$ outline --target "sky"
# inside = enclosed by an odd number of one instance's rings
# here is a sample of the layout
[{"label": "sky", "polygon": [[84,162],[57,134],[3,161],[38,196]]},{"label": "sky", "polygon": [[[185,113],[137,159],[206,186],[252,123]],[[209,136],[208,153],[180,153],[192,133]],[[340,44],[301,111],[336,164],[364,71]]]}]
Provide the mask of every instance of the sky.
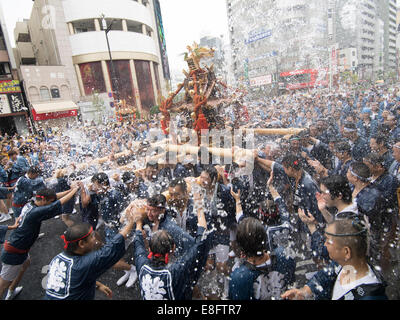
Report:
[{"label": "sky", "polygon": [[[182,54],[187,51],[185,46],[193,44],[195,40],[198,44],[202,36],[215,36],[219,37],[223,34],[223,41],[228,43],[228,24],[226,8],[226,0],[160,0],[162,14],[171,74],[182,74],[182,69],[188,69],[186,64],[183,60]],[[15,46],[13,32],[16,22],[29,18],[33,4],[33,0],[0,0],[11,43]]]},{"label": "sky", "polygon": [[186,46],[192,44],[195,40],[198,44],[202,36],[214,36],[219,37],[223,34],[223,41],[228,43],[228,23],[226,5],[226,0],[203,0],[199,1],[191,0],[160,0],[160,4],[163,17],[164,28],[167,46],[167,50],[171,72],[172,74],[177,73],[182,74],[182,69],[188,69],[186,63],[184,62],[182,54],[187,51]]}]

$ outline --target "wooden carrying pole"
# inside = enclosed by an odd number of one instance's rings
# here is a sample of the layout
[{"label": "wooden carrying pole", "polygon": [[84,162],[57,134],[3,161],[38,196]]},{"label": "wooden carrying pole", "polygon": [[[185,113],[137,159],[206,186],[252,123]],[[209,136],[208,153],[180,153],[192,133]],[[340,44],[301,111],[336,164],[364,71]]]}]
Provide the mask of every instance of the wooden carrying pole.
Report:
[{"label": "wooden carrying pole", "polygon": [[254,135],[295,135],[306,129],[300,128],[257,128],[251,129],[247,128],[245,129],[241,129],[244,131],[248,131],[252,130],[254,133]]},{"label": "wooden carrying pole", "polygon": [[[164,148],[165,151],[174,152],[181,154],[183,153],[188,154],[198,154],[199,148],[198,146],[165,144],[170,140],[168,139],[154,143],[150,143],[149,147],[152,148],[159,147]],[[253,131],[255,135],[294,135],[299,133],[305,129],[301,128],[256,128],[252,129],[246,128],[242,128],[243,132],[249,131]],[[212,154],[221,157],[232,158],[232,150],[230,149],[216,148],[210,147],[206,149]],[[238,148],[235,152],[233,158],[236,160],[242,158],[251,156],[252,151]],[[110,157],[104,157],[102,158],[94,159],[89,163],[85,163],[79,164],[79,168],[83,169],[91,164],[100,164],[108,161]],[[127,150],[120,153],[115,154],[113,159],[117,159],[124,156],[128,156],[134,152],[131,150]],[[138,148],[141,142],[134,142],[134,148]],[[159,156],[156,158],[160,158],[163,156]]]}]

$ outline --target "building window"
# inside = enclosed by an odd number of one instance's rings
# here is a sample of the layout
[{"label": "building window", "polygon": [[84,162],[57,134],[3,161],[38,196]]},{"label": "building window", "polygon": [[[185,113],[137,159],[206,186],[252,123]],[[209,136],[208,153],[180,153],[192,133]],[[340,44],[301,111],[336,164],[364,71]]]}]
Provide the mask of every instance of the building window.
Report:
[{"label": "building window", "polygon": [[90,19],[85,19],[87,20],[82,20],[73,22],[72,24],[74,28],[75,33],[79,33],[95,31],[95,27],[94,20]]},{"label": "building window", "polygon": [[106,88],[102,70],[101,62],[92,62],[79,65],[80,70],[83,84],[84,90],[85,95],[91,95],[95,92],[100,93],[106,92]]},{"label": "building window", "polygon": [[9,75],[11,74],[10,66],[8,62],[3,62],[1,63],[0,64],[0,76]]},{"label": "building window", "polygon": [[50,92],[48,88],[43,86],[43,87],[40,88],[40,97],[42,101],[46,101],[51,100],[50,96]]},{"label": "building window", "polygon": [[39,91],[36,87],[32,86],[31,88],[30,86],[28,90],[29,94],[29,99],[31,102],[35,102],[40,101],[40,95]]},{"label": "building window", "polygon": [[[113,60],[113,64],[115,69],[115,78],[118,79],[118,91],[120,100],[125,100],[127,105],[131,107],[135,106],[135,100],[133,88],[134,88],[132,78],[131,72],[130,65],[128,60]],[[111,83],[113,88],[113,92],[116,92],[116,89],[112,80],[112,73],[111,64],[109,60],[107,63],[109,76],[111,80]]]},{"label": "building window", "polygon": [[138,82],[140,96],[141,102],[143,109],[149,111],[151,107],[155,105],[155,100],[152,80],[150,68],[150,62],[141,60],[135,60],[135,64],[136,74]]},{"label": "building window", "polygon": [[142,24],[138,22],[129,20],[127,20],[127,28],[128,32],[131,32],[142,33]]},{"label": "building window", "polygon": [[51,89],[51,96],[53,99],[57,99],[60,98],[60,92],[58,87],[54,86]]},{"label": "building window", "polygon": [[160,79],[158,69],[158,65],[157,63],[153,63],[154,69],[155,78],[157,91],[161,94]]}]

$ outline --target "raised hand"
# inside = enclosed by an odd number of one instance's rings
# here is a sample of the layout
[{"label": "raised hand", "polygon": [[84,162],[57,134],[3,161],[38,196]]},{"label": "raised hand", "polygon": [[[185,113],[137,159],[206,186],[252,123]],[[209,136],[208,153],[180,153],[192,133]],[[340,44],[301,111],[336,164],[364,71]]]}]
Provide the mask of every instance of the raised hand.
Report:
[{"label": "raised hand", "polygon": [[323,197],[321,193],[317,192],[316,193],[316,199],[318,204],[318,208],[321,212],[322,211],[326,209],[326,201]]},{"label": "raised hand", "polygon": [[234,192],[232,187],[231,186],[230,192],[232,196],[235,200],[236,201],[240,201],[240,190],[239,188],[237,193]]},{"label": "raised hand", "polygon": [[299,217],[305,224],[309,225],[310,224],[316,224],[316,221],[313,215],[311,215],[308,211],[308,214],[306,214],[305,210],[304,210],[300,208],[299,207],[298,212]]},{"label": "raised hand", "polygon": [[281,295],[281,298],[291,300],[304,300],[306,297],[304,293],[301,289],[291,289],[285,292]]}]

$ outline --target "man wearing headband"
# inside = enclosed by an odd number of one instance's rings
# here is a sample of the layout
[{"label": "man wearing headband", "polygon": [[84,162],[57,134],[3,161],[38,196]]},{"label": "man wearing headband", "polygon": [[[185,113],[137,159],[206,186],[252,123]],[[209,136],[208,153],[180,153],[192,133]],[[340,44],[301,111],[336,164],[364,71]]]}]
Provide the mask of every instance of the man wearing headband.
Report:
[{"label": "man wearing headband", "polygon": [[51,300],[94,300],[96,287],[110,298],[113,296],[111,290],[99,282],[97,282],[97,279],[120,260],[126,252],[125,245],[125,241],[130,233],[135,223],[134,217],[130,211],[126,211],[126,217],[127,223],[124,228],[117,233],[111,240],[98,250],[98,243],[92,226],[86,223],[82,223],[76,224],[69,228],[61,237],[64,242],[64,252],[59,254],[51,261],[46,288],[46,299]]},{"label": "man wearing headband", "polygon": [[384,205],[385,201],[382,194],[375,186],[371,184],[371,173],[367,165],[362,162],[356,162],[352,163],[348,170],[347,177],[350,183],[354,186],[353,193],[353,200],[357,205],[359,213],[367,217],[371,228],[371,253],[370,255],[374,263],[379,263],[381,256],[381,250],[380,246],[382,234],[384,230],[382,225],[384,212]]},{"label": "man wearing headband", "polygon": [[388,171],[384,166],[384,157],[374,152],[364,158],[364,162],[370,169],[372,176],[371,185],[376,187],[382,194],[383,198],[383,209],[382,213],[383,235],[382,239],[383,251],[382,259],[383,258],[381,266],[383,271],[387,271],[390,263],[389,245],[393,242],[396,235],[396,221],[398,214],[399,208],[398,204],[397,191],[399,187],[399,182],[396,177],[388,173]]},{"label": "man wearing headband", "polygon": [[19,153],[13,166],[13,172],[19,177],[23,176],[29,169],[31,166],[31,162],[29,156],[29,154],[31,150],[29,146],[27,145],[23,145],[23,146],[19,148]]},{"label": "man wearing headband", "polygon": [[372,110],[368,108],[363,108],[361,112],[360,117],[361,118],[357,123],[357,127],[360,133],[365,139],[369,140],[373,133],[377,131],[378,123],[376,119],[372,119]]},{"label": "man wearing headband", "polygon": [[6,298],[6,301],[15,297],[14,289],[20,291],[23,287],[16,288],[24,273],[30,264],[30,258],[28,253],[38,237],[40,232],[41,223],[46,220],[50,219],[62,213],[62,206],[70,200],[74,196],[78,189],[76,187],[67,191],[56,194],[53,190],[47,189],[42,189],[37,192],[35,200],[27,204],[23,209],[21,215],[21,221],[17,229],[12,232],[8,239],[4,244],[4,248],[1,255],[2,268],[0,276],[0,297],[2,297],[5,291],[10,288]]},{"label": "man wearing headband", "polygon": [[383,164],[386,169],[389,169],[394,160],[394,159],[391,152],[389,144],[388,139],[385,135],[381,134],[376,134],[371,137],[370,143],[371,151],[378,153],[379,155],[383,157]]},{"label": "man wearing headband", "polygon": [[[118,189],[110,187],[110,182],[107,174],[103,172],[99,172],[94,175],[91,180],[98,198],[99,216],[103,219],[105,226],[104,230],[105,236],[105,242],[107,243],[112,240],[119,231],[121,224],[120,220],[122,211],[125,209],[125,205],[122,193]],[[114,267],[114,269],[124,271],[124,275],[117,281],[117,285],[121,285],[125,283],[127,287],[132,287],[137,278],[135,267],[121,259]]]},{"label": "man wearing headband", "polygon": [[162,194],[157,194],[147,198],[146,202],[145,215],[143,221],[144,228],[147,232],[148,239],[149,237],[150,239],[153,233],[159,230],[166,230],[172,237],[176,246],[176,256],[180,256],[192,246],[193,246],[195,239],[177,225],[173,218],[173,214],[169,208],[167,208],[167,204],[166,197]]},{"label": "man wearing headband", "polygon": [[343,136],[348,139],[350,144],[352,148],[351,155],[352,153],[352,158],[357,161],[362,161],[363,157],[370,152],[370,148],[368,142],[364,138],[364,137],[359,136],[356,125],[353,123],[346,122],[344,125],[343,132]]},{"label": "man wearing headband", "polygon": [[34,192],[38,191],[38,190],[46,188],[44,183],[43,178],[39,177],[41,174],[41,170],[37,167],[30,167],[27,173],[23,176],[19,178],[16,184],[14,191],[12,206],[15,218],[18,218],[21,213],[22,209],[29,200],[34,196]]},{"label": "man wearing headband", "polygon": [[395,176],[400,183],[400,135],[395,141],[392,147],[392,153],[394,160],[390,167],[389,168],[389,172],[390,174]]},{"label": "man wearing headband", "polygon": [[386,284],[381,275],[374,267],[368,263],[367,253],[368,247],[368,230],[361,220],[356,219],[342,219],[336,220],[328,225],[325,230],[325,245],[332,261],[329,266],[319,271],[302,289],[292,289],[285,292],[281,298],[292,300],[302,300],[306,299],[319,300],[388,300],[385,291]]}]

